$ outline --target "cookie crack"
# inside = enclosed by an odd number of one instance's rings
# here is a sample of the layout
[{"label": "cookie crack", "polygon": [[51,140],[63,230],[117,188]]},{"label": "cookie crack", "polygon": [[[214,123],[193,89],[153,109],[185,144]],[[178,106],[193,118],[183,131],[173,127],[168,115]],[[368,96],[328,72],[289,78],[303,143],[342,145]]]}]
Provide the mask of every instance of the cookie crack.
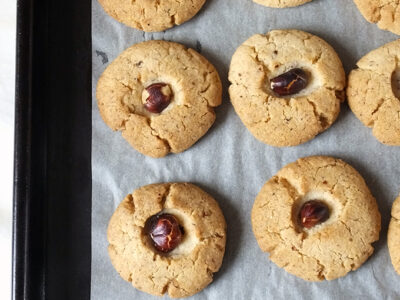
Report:
[{"label": "cookie crack", "polygon": [[279,176],[277,176],[278,182],[279,183],[283,183],[281,184],[285,187],[289,194],[292,199],[296,199],[298,198],[300,194],[296,187],[290,183],[290,182],[287,178]]},{"label": "cookie crack", "polygon": [[354,235],[353,234],[351,230],[348,226],[344,221],[339,219],[338,221],[344,226],[349,233],[352,238],[353,238]]},{"label": "cookie crack", "polygon": [[335,163],[330,163],[325,165],[321,167],[318,167],[315,173],[315,177],[314,178],[316,177],[318,173],[321,169],[325,169],[331,167],[336,167],[337,165],[336,161]]},{"label": "cookie crack", "polygon": [[200,242],[202,242],[209,239],[220,239],[224,238],[224,236],[218,233],[213,233],[215,234],[209,234],[211,235],[204,236],[199,239]]},{"label": "cookie crack", "polygon": [[[385,8],[389,6],[391,7],[400,5],[399,4],[399,1],[390,1],[389,3],[385,3],[376,7],[373,11],[372,14],[373,15],[377,12],[378,14],[376,18],[376,19],[371,18],[371,21],[375,23],[379,23],[381,21],[382,17],[382,13],[381,11]],[[393,11],[391,11],[392,23],[394,23],[395,19],[396,19]]]},{"label": "cookie crack", "polygon": [[170,23],[176,25],[177,25],[175,18],[175,14],[174,14],[170,16]]},{"label": "cookie crack", "polygon": [[268,69],[267,67],[264,63],[264,62],[260,60],[258,54],[259,56],[259,54],[255,46],[248,46],[253,52],[254,53],[254,57],[253,58],[257,63],[259,65],[264,69],[264,73],[267,73]]},{"label": "cookie crack", "polygon": [[313,109],[313,113],[315,117],[318,121],[319,125],[320,125],[321,129],[322,130],[328,127],[329,125],[329,123],[327,117],[322,114],[318,113],[317,110],[316,104],[308,98],[305,98],[307,102],[311,105]]},{"label": "cookie crack", "polygon": [[[163,295],[167,293],[168,293],[169,297],[171,294],[170,290],[172,287],[170,286],[172,286],[176,289],[180,290],[181,292],[182,290],[185,295],[190,295],[189,291],[188,291],[183,287],[181,286],[177,280],[182,274],[179,274],[169,273],[172,277],[168,279],[167,283],[162,287],[161,294]],[[168,268],[167,269],[168,271]]]},{"label": "cookie crack", "polygon": [[314,58],[313,57],[312,64],[315,65],[313,64],[318,64],[322,57],[322,52],[319,52],[317,56]]},{"label": "cookie crack", "polygon": [[324,264],[317,258],[312,256],[307,255],[301,251],[299,250],[298,249],[298,253],[303,256],[310,259],[314,259],[319,267],[320,269],[317,275],[317,276],[320,280],[324,280],[325,279],[325,275],[324,273],[326,268]]},{"label": "cookie crack", "polygon": [[[317,258],[313,256],[308,255],[302,251],[301,252],[302,246],[302,244],[299,248],[294,245],[294,244],[287,240],[283,240],[285,243],[287,248],[289,246],[292,251],[297,252],[302,258],[303,264],[304,262],[304,258],[308,258],[314,260],[317,264],[319,266],[319,270],[318,271],[317,276],[320,280],[324,280],[325,279],[325,275],[324,273],[326,268],[324,264]],[[289,260],[283,267],[282,265],[283,268],[287,267],[290,263]],[[276,248],[275,246],[274,251]]]},{"label": "cookie crack", "polygon": [[392,215],[391,221],[396,222],[394,223],[400,224],[400,219],[393,216]]},{"label": "cookie crack", "polygon": [[164,208],[166,202],[168,197],[169,197],[171,189],[172,184],[168,184],[166,187],[166,189],[163,195],[162,194],[161,203],[162,208]]},{"label": "cookie crack", "polygon": [[[346,223],[341,220],[338,221],[346,228],[346,229],[349,233],[352,239],[353,238],[355,237],[355,236],[351,230],[351,229]],[[363,243],[364,246],[369,245],[371,245],[371,243],[368,243],[363,240],[361,236],[359,240]],[[345,258],[352,260],[354,260],[354,258],[346,256]],[[355,258],[356,258],[360,257],[356,255]],[[343,258],[342,254],[341,257]]]},{"label": "cookie crack", "polygon": [[323,88],[327,89],[325,90],[333,91],[335,93],[335,97],[341,102],[345,102],[344,101],[346,97],[346,93],[344,89],[338,89],[337,87],[333,87],[327,86]]},{"label": "cookie crack", "polygon": [[150,118],[146,118],[149,126],[152,130],[151,134],[158,139],[164,143],[164,144],[168,149],[168,151],[171,151],[172,147],[170,145],[169,140],[160,136],[157,129],[152,125],[152,119]]},{"label": "cookie crack", "polygon": [[371,121],[367,123],[367,126],[372,127],[375,125],[376,117],[374,117],[376,113],[377,114],[378,114],[380,109],[381,109],[381,108],[385,101],[385,99],[381,98],[383,99],[380,99],[377,105],[373,111],[372,110],[371,116],[373,119],[369,120]]},{"label": "cookie crack", "polygon": [[267,114],[267,118],[262,120],[256,121],[251,123],[251,126],[254,126],[259,124],[262,123],[268,124],[271,119],[270,114],[269,116],[269,112],[267,109],[268,116]]},{"label": "cookie crack", "polygon": [[135,208],[134,199],[132,194],[130,194],[126,197],[128,198],[128,203],[131,215],[132,214],[136,213],[135,212]]}]

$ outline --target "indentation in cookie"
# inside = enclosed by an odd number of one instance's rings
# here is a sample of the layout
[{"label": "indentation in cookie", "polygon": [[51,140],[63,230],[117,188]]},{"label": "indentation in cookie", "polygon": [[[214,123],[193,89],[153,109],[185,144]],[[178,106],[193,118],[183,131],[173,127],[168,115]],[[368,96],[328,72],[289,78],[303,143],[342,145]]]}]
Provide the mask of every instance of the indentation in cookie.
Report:
[{"label": "indentation in cookie", "polygon": [[341,210],[341,204],[337,201],[334,198],[329,192],[321,191],[311,191],[304,196],[299,198],[294,204],[292,210],[292,221],[297,232],[304,232],[308,234],[312,234],[337,221],[339,218]]},{"label": "indentation in cookie", "polygon": [[146,231],[146,228],[144,228],[143,241],[146,246],[160,255],[168,257],[177,258],[188,255],[190,254],[199,242],[199,239],[196,234],[195,224],[193,220],[189,216],[177,209],[173,208],[166,208],[161,211],[156,215],[172,215],[178,221],[182,234],[179,241],[171,251],[160,251],[154,246],[153,242]]},{"label": "indentation in cookie", "polygon": [[168,77],[152,79],[148,81],[143,83],[142,88],[140,91],[141,95],[141,101],[135,105],[134,112],[136,114],[151,118],[156,117],[160,115],[165,114],[171,110],[176,106],[182,105],[183,101],[184,93],[182,92],[182,88],[178,81]]},{"label": "indentation in cookie", "polygon": [[173,97],[172,91],[168,83],[161,82],[157,82],[145,87],[142,93],[142,101],[145,108],[148,112],[154,113],[158,114],[168,107]]},{"label": "indentation in cookie", "polygon": [[300,208],[299,217],[298,215],[300,225],[304,228],[310,229],[324,222],[329,218],[330,214],[330,210],[328,206],[322,201],[318,200],[311,200],[303,204],[304,205]]},{"label": "indentation in cookie", "polygon": [[187,255],[192,252],[195,247],[199,244],[199,239],[196,233],[196,225],[193,219],[189,216],[181,211],[177,209],[172,208],[168,208],[163,210],[164,214],[165,213],[173,214],[179,221],[179,222],[184,229],[184,234],[180,244],[175,248],[172,252],[168,253],[168,256],[177,257]]},{"label": "indentation in cookie", "polygon": [[286,72],[275,77],[270,80],[270,87],[273,92],[279,96],[290,96],[298,93],[302,91],[308,85],[308,81],[309,73],[300,68],[295,68]]},{"label": "indentation in cookie", "polygon": [[159,213],[161,214],[154,215],[147,219],[144,230],[145,230],[145,233],[148,237],[156,250],[164,253],[168,253],[174,250],[180,243],[184,234],[184,229],[174,215],[165,213]]},{"label": "indentation in cookie", "polygon": [[[291,63],[282,65],[278,63],[275,64],[273,69],[268,72],[267,76],[267,92],[271,95],[281,98],[290,98],[310,95],[314,91],[321,87],[321,80],[319,77],[312,64],[301,62],[291,62]],[[286,86],[287,93],[282,93],[276,90],[277,81]]]},{"label": "indentation in cookie", "polygon": [[392,74],[391,78],[391,82],[392,90],[395,96],[399,99],[400,99],[400,68],[397,68]]}]

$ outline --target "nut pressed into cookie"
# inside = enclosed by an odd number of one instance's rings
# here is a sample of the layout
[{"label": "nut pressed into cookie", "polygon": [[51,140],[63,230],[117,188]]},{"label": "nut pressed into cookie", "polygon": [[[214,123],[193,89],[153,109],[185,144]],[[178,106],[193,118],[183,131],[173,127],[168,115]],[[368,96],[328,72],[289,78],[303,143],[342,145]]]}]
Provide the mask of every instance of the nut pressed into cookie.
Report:
[{"label": "nut pressed into cookie", "polygon": [[296,30],[274,30],[265,35],[258,34],[251,37],[238,48],[232,58],[229,73],[229,79],[231,83],[229,90],[231,101],[239,117],[252,134],[261,141],[272,146],[294,146],[312,139],[319,133],[329,128],[336,119],[340,111],[340,103],[344,100],[345,74],[340,60],[333,48],[320,38],[311,34]]},{"label": "nut pressed into cookie", "polygon": [[377,24],[379,28],[384,30],[388,30],[396,34],[400,35],[400,4],[399,0],[354,0],[354,1],[361,13],[368,22]]},{"label": "nut pressed into cookie", "polygon": [[382,143],[389,145],[400,145],[400,63],[400,40],[396,40],[372,51],[359,60],[357,64],[358,68],[350,72],[348,82],[347,93],[347,97],[350,108],[357,117],[364,125],[372,128],[373,135]]},{"label": "nut pressed into cookie", "polygon": [[388,246],[391,259],[393,265],[395,270],[400,276],[400,195],[394,202],[392,208],[391,215],[392,217],[389,225],[388,234]]},{"label": "nut pressed into cookie", "polygon": [[271,260],[280,267],[284,268],[287,272],[309,281],[331,280],[346,275],[349,271],[358,269],[373,252],[372,242],[378,241],[381,221],[376,201],[370,192],[364,180],[356,170],[341,160],[329,157],[315,156],[301,159],[284,167],[263,186],[254,203],[251,216],[253,231],[260,247],[265,252],[269,252]]},{"label": "nut pressed into cookie", "polygon": [[205,134],[215,121],[215,114],[213,108],[221,104],[222,90],[220,79],[216,70],[205,58],[192,49],[188,49],[179,44],[165,41],[147,41],[135,45],[127,49],[114,60],[101,75],[97,85],[97,97],[100,114],[107,125],[114,130],[121,131],[123,136],[135,149],[144,154],[153,157],[163,157],[170,152],[177,153],[184,151],[190,147]]},{"label": "nut pressed into cookie", "polygon": [[125,198],[117,208],[110,221],[108,228],[109,254],[113,265],[123,279],[131,282],[134,287],[147,293],[160,296],[166,293],[173,298],[190,296],[204,289],[213,279],[213,273],[218,271],[222,263],[226,241],[226,224],[223,214],[216,201],[208,194],[196,186],[186,183],[166,183],[164,184],[154,184],[141,187]]},{"label": "nut pressed into cookie", "polygon": [[289,7],[293,7],[301,5],[309,2],[313,0],[252,0],[256,3],[269,7],[280,8]]},{"label": "nut pressed into cookie", "polygon": [[116,20],[123,23],[128,26],[148,32],[152,32],[161,31],[183,23],[190,19],[197,14],[205,2],[205,0],[193,0],[189,1],[177,0],[157,0],[152,1],[146,0],[98,0],[106,12]]}]

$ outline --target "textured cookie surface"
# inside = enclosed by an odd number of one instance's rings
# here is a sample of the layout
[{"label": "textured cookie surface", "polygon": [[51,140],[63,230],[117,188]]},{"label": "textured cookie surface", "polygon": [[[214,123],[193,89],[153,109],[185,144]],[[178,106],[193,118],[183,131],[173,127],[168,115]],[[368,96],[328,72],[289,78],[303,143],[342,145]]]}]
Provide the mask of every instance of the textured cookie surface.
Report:
[{"label": "textured cookie surface", "polygon": [[357,117],[364,125],[372,128],[373,135],[382,143],[390,145],[400,145],[400,102],[398,97],[400,96],[400,67],[399,63],[400,55],[400,40],[397,40],[372,51],[359,60],[357,64],[358,68],[352,71],[349,76],[347,91],[347,97],[350,108]]},{"label": "textured cookie surface", "polygon": [[313,0],[252,0],[256,3],[269,7],[281,8],[288,7],[292,7],[301,5],[309,2]]},{"label": "textured cookie surface", "polygon": [[107,13],[118,21],[123,23],[131,27],[148,32],[162,31],[176,25],[180,25],[194,16],[201,8],[205,2],[205,0],[193,0],[189,1],[179,0],[159,0],[155,1],[141,0],[137,0],[133,1],[129,0],[99,0],[99,2]]},{"label": "textured cookie surface", "polygon": [[[309,281],[331,280],[346,275],[349,271],[358,269],[373,252],[372,243],[378,240],[380,228],[380,215],[375,199],[371,194],[363,179],[355,169],[341,160],[328,157],[318,156],[303,158],[284,167],[265,184],[256,198],[252,211],[252,221],[253,231],[260,247],[265,252],[269,252],[272,261],[290,273]],[[330,210],[329,219],[309,229],[304,228],[300,222],[299,213],[303,204],[312,200],[318,200],[324,202]]]},{"label": "textured cookie surface", "polygon": [[400,35],[400,4],[399,0],[354,0],[359,10],[366,20],[372,23],[377,23],[378,27],[384,30],[388,30],[396,34]]},{"label": "textured cookie surface", "polygon": [[400,195],[394,202],[392,207],[391,216],[392,216],[389,227],[388,234],[388,246],[391,259],[394,268],[400,276]]},{"label": "textured cookie surface", "polygon": [[[265,35],[258,34],[251,37],[238,48],[232,58],[229,73],[229,79],[231,83],[229,90],[231,101],[237,113],[245,125],[254,136],[261,141],[273,146],[294,146],[305,142],[313,138],[319,133],[329,128],[336,119],[340,111],[340,104],[343,99],[343,91],[345,87],[345,74],[340,59],[332,48],[324,40],[305,32],[294,30],[274,30]],[[294,68],[300,68],[310,74],[308,85],[302,91],[289,97],[279,97],[270,88],[270,80]]]},{"label": "textured cookie surface", "polygon": [[[123,279],[131,282],[133,286],[140,290],[151,294],[160,296],[166,293],[171,297],[185,297],[195,294],[212,282],[214,272],[218,271],[222,263],[225,249],[226,237],[226,225],[224,217],[217,203],[211,196],[192,184],[180,183],[155,184],[142,187],[126,197],[117,208],[110,221],[108,229],[109,253],[113,265]],[[161,212],[172,214],[177,218],[184,231],[183,239],[176,249],[167,254],[161,254],[155,250],[144,232],[144,227],[147,219]]]},{"label": "textured cookie surface", "polygon": [[[107,125],[114,130],[121,131],[123,136],[135,149],[144,154],[154,157],[161,157],[166,155],[170,152],[176,153],[184,151],[191,146],[206,133],[213,123],[215,119],[214,107],[221,104],[222,87],[217,71],[205,58],[192,49],[188,49],[179,44],[165,41],[149,41],[134,45],[126,50],[112,62],[102,74],[97,85],[97,97],[100,114]],[[143,100],[146,93],[145,89],[155,83],[165,83],[170,88],[172,95],[170,104],[160,113],[152,113],[145,109]]]}]

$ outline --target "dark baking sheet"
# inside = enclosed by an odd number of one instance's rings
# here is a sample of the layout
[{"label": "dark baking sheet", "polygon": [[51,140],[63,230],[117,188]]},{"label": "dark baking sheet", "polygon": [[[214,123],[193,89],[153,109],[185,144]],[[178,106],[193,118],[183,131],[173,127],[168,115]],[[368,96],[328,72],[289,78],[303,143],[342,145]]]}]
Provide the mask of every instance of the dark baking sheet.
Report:
[{"label": "dark baking sheet", "polygon": [[18,0],[17,25],[16,106],[15,123],[14,219],[13,224],[13,299],[90,299],[91,237],[91,0],[51,1]]}]

